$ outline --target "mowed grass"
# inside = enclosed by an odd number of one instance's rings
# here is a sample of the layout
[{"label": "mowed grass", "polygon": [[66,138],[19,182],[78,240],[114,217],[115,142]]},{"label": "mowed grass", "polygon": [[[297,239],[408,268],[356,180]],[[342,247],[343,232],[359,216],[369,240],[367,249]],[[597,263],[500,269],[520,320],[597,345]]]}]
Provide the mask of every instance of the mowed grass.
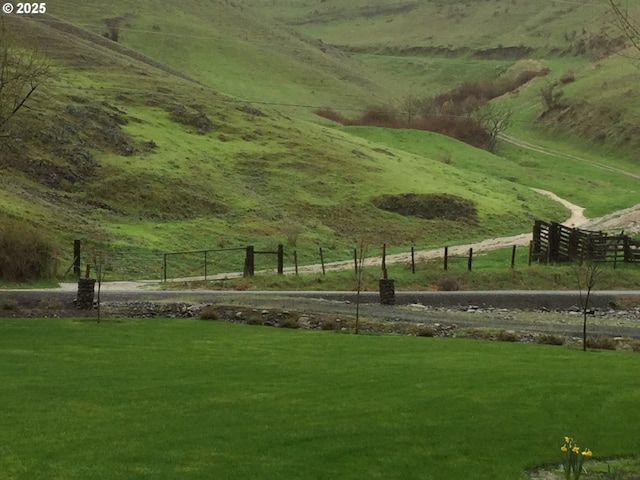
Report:
[{"label": "mowed grass", "polygon": [[640,388],[634,373],[640,366],[640,355],[628,352],[583,351],[561,347],[396,336],[356,335],[297,330],[287,330],[185,319],[126,320],[101,323],[69,319],[9,319],[0,321],[0,375],[4,410],[0,422],[0,477],[7,479],[57,478],[74,479],[134,478],[389,479],[524,479],[525,468],[558,462],[562,435],[570,435],[593,450],[597,457],[637,454],[640,447],[636,427],[640,419]]}]

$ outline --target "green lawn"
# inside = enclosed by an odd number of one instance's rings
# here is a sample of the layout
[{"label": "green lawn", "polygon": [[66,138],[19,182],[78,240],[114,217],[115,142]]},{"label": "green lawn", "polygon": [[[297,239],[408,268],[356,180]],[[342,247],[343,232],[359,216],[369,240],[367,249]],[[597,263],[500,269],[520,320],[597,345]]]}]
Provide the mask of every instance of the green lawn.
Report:
[{"label": "green lawn", "polygon": [[586,352],[560,347],[395,336],[353,335],[301,330],[285,330],[192,320],[127,320],[97,324],[91,321],[46,319],[8,319],[0,321],[0,376],[3,410],[0,422],[0,479],[214,478],[229,479],[518,479],[529,466],[558,462],[563,435],[569,435],[594,451],[595,457],[637,454],[640,390],[636,377],[640,355],[624,352]]}]

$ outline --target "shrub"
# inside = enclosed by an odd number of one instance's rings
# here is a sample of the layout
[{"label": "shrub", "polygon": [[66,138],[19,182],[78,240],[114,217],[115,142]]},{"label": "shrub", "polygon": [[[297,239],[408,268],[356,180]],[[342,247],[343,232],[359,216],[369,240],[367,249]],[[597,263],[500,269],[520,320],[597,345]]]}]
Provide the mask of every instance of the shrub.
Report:
[{"label": "shrub", "polygon": [[435,335],[435,331],[432,326],[424,325],[419,325],[414,328],[413,333],[415,336],[422,337],[434,337]]},{"label": "shrub", "polygon": [[25,282],[52,277],[52,260],[55,252],[55,248],[46,237],[44,232],[20,221],[0,217],[0,279],[12,282]]},{"label": "shrub", "polygon": [[60,309],[62,305],[59,299],[55,298],[43,298],[45,299],[41,299],[38,303],[38,307],[39,309],[48,310],[56,310]]},{"label": "shrub", "polygon": [[200,319],[205,320],[215,320],[219,318],[216,309],[211,305],[210,305],[203,307],[200,313]]},{"label": "shrub", "polygon": [[248,325],[264,325],[264,321],[261,315],[251,315],[251,314],[246,318],[245,323]]},{"label": "shrub", "polygon": [[423,194],[408,193],[396,195],[384,195],[373,199],[373,203],[377,208],[407,216],[414,216],[425,219],[443,219],[458,220],[461,218],[475,218],[477,214],[477,210],[473,201],[452,194],[444,193]]},{"label": "shrub", "polygon": [[497,341],[510,342],[518,342],[520,337],[515,333],[517,332],[504,330],[499,332],[496,337]]},{"label": "shrub", "polygon": [[16,300],[12,299],[3,299],[1,300],[0,301],[0,309],[5,310],[14,310],[18,307],[18,303]]},{"label": "shrub", "polygon": [[560,81],[562,84],[566,84],[571,83],[575,81],[575,73],[571,70],[570,70],[566,72],[560,77]]},{"label": "shrub", "polygon": [[337,112],[330,108],[322,108],[314,111],[315,114],[321,117],[344,125],[348,123],[349,121],[345,116]]},{"label": "shrub", "polygon": [[440,278],[437,283],[436,287],[438,291],[458,291],[461,289],[458,281],[454,278],[449,276],[445,276]]},{"label": "shrub", "polygon": [[561,336],[552,334],[544,334],[537,338],[537,343],[541,344],[554,345],[562,345],[565,343],[565,339]]},{"label": "shrub", "polygon": [[615,350],[617,343],[613,338],[604,336],[597,336],[593,337],[588,337],[585,345],[589,348],[601,349],[610,350]]},{"label": "shrub", "polygon": [[335,330],[341,328],[341,323],[338,318],[334,315],[324,315],[320,321],[320,326],[321,330]]},{"label": "shrub", "polygon": [[299,326],[298,321],[294,319],[289,317],[285,317],[278,320],[278,327],[283,328],[297,329]]}]

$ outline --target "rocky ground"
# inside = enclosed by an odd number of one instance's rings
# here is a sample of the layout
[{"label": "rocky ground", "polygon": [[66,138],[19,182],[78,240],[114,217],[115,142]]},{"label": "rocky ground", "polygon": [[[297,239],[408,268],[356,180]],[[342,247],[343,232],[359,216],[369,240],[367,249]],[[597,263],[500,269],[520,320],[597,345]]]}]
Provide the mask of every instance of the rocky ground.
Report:
[{"label": "rocky ground", "polygon": [[[434,307],[418,304],[391,307],[374,304],[362,304],[357,329],[364,333],[398,334],[433,337],[465,338],[530,343],[565,344],[582,344],[583,313],[576,305],[566,310],[550,311],[546,309],[531,310],[484,308],[472,305],[452,307]],[[117,318],[149,318],[160,317],[217,320],[274,327],[348,331],[355,331],[355,307],[352,303],[309,299],[285,302],[281,299],[257,299],[249,297],[222,304],[162,301],[125,301],[103,302],[100,309],[101,318],[106,321]],[[640,351],[640,306],[627,309],[595,309],[588,312],[587,321],[590,346],[609,349],[618,348]],[[90,310],[78,310],[72,302],[65,303],[55,299],[43,299],[30,305],[8,300],[0,301],[0,317],[29,318],[97,317],[97,308]]]}]

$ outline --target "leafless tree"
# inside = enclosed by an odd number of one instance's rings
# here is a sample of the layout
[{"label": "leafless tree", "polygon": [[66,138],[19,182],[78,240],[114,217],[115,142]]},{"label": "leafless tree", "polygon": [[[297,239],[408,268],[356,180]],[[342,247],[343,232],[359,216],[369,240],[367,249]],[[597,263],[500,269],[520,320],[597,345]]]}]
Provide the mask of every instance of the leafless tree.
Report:
[{"label": "leafless tree", "polygon": [[35,49],[19,48],[14,41],[14,37],[9,32],[2,17],[0,15],[0,137],[7,123],[21,110],[27,107],[27,103],[32,97],[37,88],[45,81],[49,74],[49,68],[46,58]]},{"label": "leafless tree", "polygon": [[587,316],[590,311],[591,294],[597,282],[598,278],[602,273],[601,264],[591,261],[585,261],[578,265],[575,269],[577,283],[580,293],[580,301],[583,318],[583,351],[586,351],[587,341]]},{"label": "leafless tree", "polygon": [[640,20],[637,12],[630,11],[629,0],[622,1],[620,0],[608,0],[612,10],[614,18],[614,22],[616,26],[639,53],[640,51]]},{"label": "leafless tree", "polygon": [[357,248],[355,250],[355,259],[356,263],[355,280],[357,292],[356,295],[356,309],[355,330],[355,334],[359,333],[360,302],[360,295],[363,285],[363,280],[364,260],[366,252],[366,248],[364,240],[360,240],[357,244]]},{"label": "leafless tree", "polygon": [[511,109],[498,106],[488,103],[472,113],[472,118],[482,126],[489,135],[489,143],[487,148],[490,152],[494,152],[497,142],[499,134],[506,130],[510,126],[512,113]]}]

